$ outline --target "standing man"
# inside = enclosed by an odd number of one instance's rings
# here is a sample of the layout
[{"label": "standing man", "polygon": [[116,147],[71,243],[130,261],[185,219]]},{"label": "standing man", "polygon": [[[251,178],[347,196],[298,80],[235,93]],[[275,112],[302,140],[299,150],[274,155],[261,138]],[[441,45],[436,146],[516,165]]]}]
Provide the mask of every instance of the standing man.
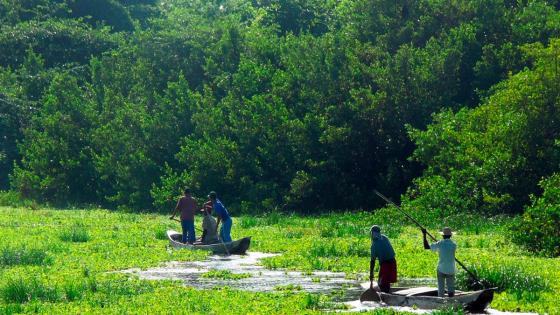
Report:
[{"label": "standing man", "polygon": [[389,293],[390,291],[390,284],[397,281],[397,267],[394,250],[389,240],[386,236],[381,234],[380,226],[376,225],[373,225],[370,230],[371,236],[371,250],[370,273],[370,288],[373,288],[373,275],[375,264],[375,260],[378,259],[380,263],[378,278],[379,287],[382,292]]},{"label": "standing man", "polygon": [[211,209],[204,208],[200,210],[204,213],[204,216],[202,226],[203,233],[200,241],[204,244],[211,244],[218,243],[219,241],[217,233],[217,223],[213,216],[209,213]]},{"label": "standing man", "polygon": [[180,216],[182,229],[182,242],[185,243],[193,244],[196,239],[195,235],[194,218],[195,212],[197,208],[197,203],[195,199],[191,196],[191,192],[189,188],[185,188],[184,192],[184,196],[179,199],[170,219],[174,219],[175,216],[178,210],[180,212]]},{"label": "standing man", "polygon": [[227,243],[232,241],[231,234],[232,220],[227,210],[218,198],[216,192],[211,191],[208,196],[209,199],[212,203],[214,212],[217,217],[217,225],[216,230],[222,221],[222,226],[220,230],[220,236],[223,242]]},{"label": "standing man", "polygon": [[444,297],[445,289],[445,283],[447,283],[447,291],[449,297],[453,297],[455,292],[455,255],[457,244],[450,239],[452,235],[452,231],[449,227],[445,227],[441,233],[444,239],[430,245],[427,240],[426,236],[427,232],[426,229],[422,228],[424,248],[434,251],[439,253],[439,260],[437,270],[438,292],[438,297]]}]

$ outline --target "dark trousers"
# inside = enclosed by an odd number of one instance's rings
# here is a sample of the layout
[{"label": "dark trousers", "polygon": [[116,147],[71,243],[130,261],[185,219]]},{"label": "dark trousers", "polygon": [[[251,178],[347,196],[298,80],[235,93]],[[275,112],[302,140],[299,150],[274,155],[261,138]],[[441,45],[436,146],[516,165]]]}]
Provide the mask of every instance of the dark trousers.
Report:
[{"label": "dark trousers", "polygon": [[194,220],[181,220],[182,232],[183,232],[182,237],[182,242],[185,243],[189,242],[190,243],[194,243],[196,239],[195,234]]}]

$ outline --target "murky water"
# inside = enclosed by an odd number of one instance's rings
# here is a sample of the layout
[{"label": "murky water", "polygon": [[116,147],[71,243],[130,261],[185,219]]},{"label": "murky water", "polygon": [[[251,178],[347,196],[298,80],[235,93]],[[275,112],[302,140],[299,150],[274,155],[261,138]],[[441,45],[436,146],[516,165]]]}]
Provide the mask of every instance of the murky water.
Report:
[{"label": "murky water", "polygon": [[[336,295],[337,300],[348,300],[358,298],[362,291],[359,281],[345,278],[345,273],[324,272],[318,271],[310,273],[280,270],[269,270],[260,265],[259,260],[277,255],[264,253],[251,252],[243,256],[238,255],[224,256],[213,255],[207,261],[183,262],[170,262],[163,266],[146,270],[131,269],[124,272],[137,274],[141,279],[155,280],[170,279],[184,281],[186,285],[202,289],[226,286],[237,289],[262,292],[271,292],[290,287],[295,290],[299,290],[307,292]],[[250,274],[249,278],[235,279],[220,279],[203,277],[204,272],[226,270],[234,274]]]},{"label": "murky water", "polygon": [[[277,254],[250,252],[242,256],[238,255],[224,256],[214,255],[205,261],[185,262],[170,262],[163,266],[146,270],[134,269],[126,270],[122,272],[138,275],[141,279],[154,280],[179,280],[184,281],[185,285],[201,289],[208,289],[227,286],[236,289],[261,292],[272,292],[288,288],[307,292],[331,295],[334,300],[346,304],[348,309],[341,312],[369,311],[381,307],[387,307],[378,303],[370,302],[360,303],[359,296],[365,290],[358,279],[347,279],[345,273],[316,271],[311,273],[280,270],[271,270],[264,268],[259,261],[264,258],[276,256]],[[208,271],[228,271],[234,274],[247,274],[251,277],[239,279],[221,279],[202,277]],[[397,286],[436,286],[435,279],[406,279],[397,284]],[[393,309],[421,314],[429,313],[430,311],[402,307]],[[513,314],[520,315],[520,313],[505,313],[489,309],[486,314],[498,315],[507,314]]]}]

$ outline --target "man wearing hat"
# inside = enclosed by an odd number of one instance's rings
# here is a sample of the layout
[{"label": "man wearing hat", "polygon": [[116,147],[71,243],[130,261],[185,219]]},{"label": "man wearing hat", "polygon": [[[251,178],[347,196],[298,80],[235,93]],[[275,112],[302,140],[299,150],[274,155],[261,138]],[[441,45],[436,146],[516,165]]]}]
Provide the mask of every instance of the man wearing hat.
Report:
[{"label": "man wearing hat", "polygon": [[455,254],[457,246],[456,243],[451,240],[452,231],[449,227],[445,227],[441,233],[444,239],[429,245],[426,237],[427,233],[426,229],[422,228],[424,248],[434,251],[439,253],[439,260],[437,268],[438,294],[439,297],[444,297],[445,291],[445,285],[447,282],[447,291],[449,297],[453,297],[455,292]]},{"label": "man wearing hat", "polygon": [[381,291],[388,293],[390,292],[390,284],[397,281],[397,267],[394,250],[389,240],[386,236],[381,234],[380,226],[376,225],[373,225],[370,230],[371,238],[371,249],[370,272],[370,288],[373,288],[373,273],[375,265],[375,260],[379,258],[380,265],[378,277],[378,284]]},{"label": "man wearing hat", "polygon": [[218,198],[216,192],[211,191],[208,196],[209,200],[212,204],[214,212],[217,217],[217,222],[216,231],[222,221],[222,226],[220,230],[220,236],[223,242],[232,242],[231,235],[232,220],[227,210]]}]

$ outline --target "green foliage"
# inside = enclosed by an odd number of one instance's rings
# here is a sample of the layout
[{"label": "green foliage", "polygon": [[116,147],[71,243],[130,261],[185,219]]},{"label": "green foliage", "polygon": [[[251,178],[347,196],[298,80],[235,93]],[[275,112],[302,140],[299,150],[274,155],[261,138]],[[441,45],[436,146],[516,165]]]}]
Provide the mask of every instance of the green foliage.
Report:
[{"label": "green foliage", "polygon": [[[478,266],[471,267],[470,271],[474,273],[481,281],[486,288],[497,288],[497,292],[507,291],[511,292],[517,296],[520,300],[525,298],[532,299],[543,291],[551,289],[548,284],[542,276],[534,274],[529,274],[517,265],[493,266]],[[458,285],[471,289],[476,289],[477,285],[471,277],[465,272],[459,273],[457,281]]]},{"label": "green foliage", "polygon": [[132,31],[134,28],[131,18],[127,10],[119,2],[112,0],[71,0],[69,6],[74,17],[83,18],[89,23],[95,26],[97,24],[103,23],[109,25],[116,31]]},{"label": "green foliage", "polygon": [[[25,247],[27,251],[34,248],[46,251],[48,264],[21,264],[7,266],[0,271],[0,311],[15,310],[20,313],[113,312],[118,313],[135,312],[147,309],[170,314],[179,308],[191,312],[244,314],[248,312],[273,314],[300,313],[324,313],[325,308],[334,309],[329,296],[300,292],[297,287],[279,287],[282,291],[266,293],[247,292],[228,289],[199,290],[187,287],[176,281],[146,281],[125,273],[114,272],[123,269],[156,267],[167,261],[204,260],[208,254],[203,251],[167,250],[167,239],[157,239],[153,235],[171,225],[177,230],[178,223],[169,223],[167,216],[147,214],[128,214],[103,210],[37,210],[0,208],[0,243],[14,252],[23,248],[21,244],[39,243],[42,247]],[[406,225],[395,209],[387,208],[375,212],[341,213],[311,217],[291,216],[279,216],[267,223],[267,217],[258,217],[256,225],[244,229],[238,223],[250,217],[234,218],[233,237],[252,235],[251,251],[282,253],[265,260],[265,265],[311,272],[317,270],[345,272],[348,278],[361,279],[369,265],[369,238],[366,232],[371,224],[378,223],[388,234],[397,253],[399,279],[434,277],[438,256],[421,248],[421,234],[417,227]],[[532,256],[514,244],[504,230],[511,219],[490,220],[479,216],[463,216],[455,219],[462,224],[455,238],[459,246],[458,257],[472,269],[476,269],[480,277],[505,284],[500,284],[506,291],[496,293],[491,308],[505,311],[555,313],[560,274],[558,274],[558,260]],[[87,243],[70,244],[60,240],[59,235],[74,228],[79,221],[92,237]],[[324,237],[318,226],[336,229],[339,224],[341,231]],[[310,254],[314,247],[323,248],[325,254],[320,257]],[[396,310],[382,309],[379,314],[401,314]],[[301,235],[297,240],[283,236],[289,232]],[[227,277],[236,275],[218,271],[214,275]],[[350,233],[349,226],[359,227]],[[335,249],[331,251],[331,243],[336,244]],[[398,223],[399,229],[389,226]],[[523,290],[524,285],[533,291]],[[201,220],[197,217],[197,227]]]},{"label": "green foliage", "polygon": [[30,48],[42,56],[47,66],[57,66],[73,62],[84,64],[88,62],[90,58],[115,47],[118,40],[117,36],[108,34],[107,30],[95,30],[74,20],[65,19],[63,20],[31,21],[18,24],[14,26],[2,25],[0,35],[0,66],[7,67],[7,66],[16,67],[24,61],[26,51]]},{"label": "green foliage", "polygon": [[0,250],[0,267],[6,267],[20,265],[47,265],[52,263],[52,259],[44,248],[30,248],[21,246],[23,247],[18,248],[4,247]]},{"label": "green foliage", "polygon": [[227,280],[236,280],[243,279],[251,277],[251,274],[245,273],[232,273],[231,271],[227,270],[213,270],[202,274],[201,277],[206,278],[218,279]]},{"label": "green foliage", "polygon": [[536,190],[538,180],[557,171],[557,154],[549,145],[555,130],[553,48],[539,49],[560,35],[558,4],[542,1],[435,1],[351,0],[347,1],[249,0],[217,1],[189,0],[0,0],[0,189],[13,188],[23,196],[57,205],[86,203],[139,211],[168,211],[182,186],[190,185],[198,196],[216,189],[231,210],[248,213],[267,213],[281,210],[309,212],[380,207],[382,201],[370,192],[376,188],[397,199],[426,168],[405,200],[417,200],[420,209],[437,208],[434,219],[467,210],[491,214],[520,211]]},{"label": "green foliage", "polygon": [[555,174],[550,177],[541,181],[540,186],[544,191],[541,197],[533,197],[532,204],[526,210],[520,219],[515,222],[511,227],[513,241],[524,246],[531,251],[553,257],[560,256],[560,174]]},{"label": "green foliage", "polygon": [[91,195],[95,188],[96,183],[92,182],[91,177],[93,169],[91,150],[88,146],[89,132],[93,122],[93,109],[74,77],[67,75],[58,75],[51,84],[48,93],[44,98],[44,105],[31,123],[32,127],[25,130],[25,138],[20,147],[20,151],[25,157],[15,169],[12,179],[12,185],[25,197],[62,202],[68,198],[85,201],[91,200],[95,197]]},{"label": "green foliage", "polygon": [[91,238],[87,230],[83,225],[79,224],[75,224],[70,228],[63,231],[60,235],[60,239],[66,242],[88,242]]},{"label": "green foliage", "polygon": [[25,278],[15,277],[13,278],[8,278],[4,285],[0,289],[0,293],[4,301],[14,303],[23,303],[38,300],[48,302],[57,302],[60,298],[59,292],[53,287],[35,278]]},{"label": "green foliage", "polygon": [[554,108],[558,106],[558,74],[552,69],[558,57],[558,43],[555,39],[546,49],[539,45],[526,47],[526,52],[536,60],[533,69],[524,71],[499,84],[483,105],[471,110],[463,109],[456,113],[445,111],[435,115],[433,124],[424,131],[411,129],[410,134],[418,147],[412,157],[428,166],[423,176],[415,181],[415,185],[409,192],[410,208],[438,213],[439,218],[451,214],[472,211],[489,214],[519,212],[527,201],[527,192],[536,192],[539,179],[558,170],[560,156],[555,141],[559,136],[558,113]]}]

